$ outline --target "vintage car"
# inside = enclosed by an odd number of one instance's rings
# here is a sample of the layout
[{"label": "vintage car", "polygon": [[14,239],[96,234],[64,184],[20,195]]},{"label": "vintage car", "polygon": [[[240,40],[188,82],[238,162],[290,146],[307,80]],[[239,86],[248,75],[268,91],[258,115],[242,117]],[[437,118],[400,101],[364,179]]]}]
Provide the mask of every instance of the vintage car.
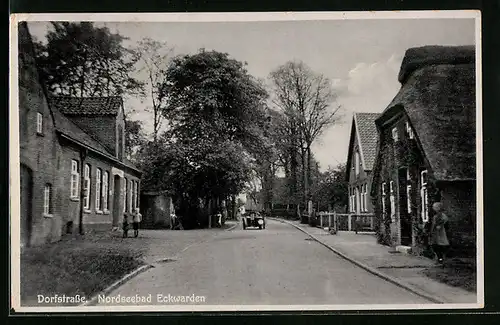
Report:
[{"label": "vintage car", "polygon": [[260,212],[256,211],[247,210],[243,215],[242,218],[242,223],[243,229],[246,229],[250,227],[253,227],[261,229],[265,229],[266,224],[264,214],[263,216]]}]

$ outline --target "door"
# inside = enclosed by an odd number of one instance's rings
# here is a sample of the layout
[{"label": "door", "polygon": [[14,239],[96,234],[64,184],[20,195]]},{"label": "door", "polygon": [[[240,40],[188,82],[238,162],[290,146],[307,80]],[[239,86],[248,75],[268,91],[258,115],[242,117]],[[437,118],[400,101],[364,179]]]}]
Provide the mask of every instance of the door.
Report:
[{"label": "door", "polygon": [[407,173],[405,168],[401,168],[403,169],[399,169],[398,190],[398,199],[400,227],[401,237],[401,245],[406,246],[411,246],[412,242],[412,230],[411,217],[408,211],[407,188]]},{"label": "door", "polygon": [[119,227],[120,225],[122,208],[121,189],[122,189],[121,182],[121,177],[118,175],[114,175],[113,188],[113,209],[112,213],[113,217],[113,227]]},{"label": "door", "polygon": [[32,202],[33,194],[32,173],[30,169],[25,165],[21,165],[20,184],[21,187],[20,192],[20,217],[21,247],[28,246],[30,245],[31,234],[32,230]]}]

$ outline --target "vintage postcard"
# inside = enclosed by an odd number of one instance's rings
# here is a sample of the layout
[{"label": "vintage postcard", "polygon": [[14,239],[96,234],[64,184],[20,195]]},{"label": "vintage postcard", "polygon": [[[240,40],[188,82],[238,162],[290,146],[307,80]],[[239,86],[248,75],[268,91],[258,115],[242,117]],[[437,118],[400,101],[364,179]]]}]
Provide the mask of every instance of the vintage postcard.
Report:
[{"label": "vintage postcard", "polygon": [[10,162],[11,306],[15,312],[252,311],[467,309],[484,307],[482,165],[481,44],[480,11],[423,11],[415,12],[339,12],[112,14],[12,14],[10,32]]}]

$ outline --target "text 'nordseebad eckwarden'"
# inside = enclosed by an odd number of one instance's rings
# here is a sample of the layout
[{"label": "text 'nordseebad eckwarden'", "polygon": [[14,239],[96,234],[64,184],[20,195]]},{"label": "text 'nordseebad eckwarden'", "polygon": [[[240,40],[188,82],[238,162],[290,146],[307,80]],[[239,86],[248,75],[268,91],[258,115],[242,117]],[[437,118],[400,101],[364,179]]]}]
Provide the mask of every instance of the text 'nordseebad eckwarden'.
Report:
[{"label": "text 'nordseebad eckwarden'", "polygon": [[108,296],[104,295],[98,295],[98,303],[103,304],[149,304],[153,303],[172,304],[180,304],[201,303],[205,303],[205,296],[189,295],[182,295],[160,294],[153,295],[153,294],[147,295],[135,295],[131,296],[121,295]]}]

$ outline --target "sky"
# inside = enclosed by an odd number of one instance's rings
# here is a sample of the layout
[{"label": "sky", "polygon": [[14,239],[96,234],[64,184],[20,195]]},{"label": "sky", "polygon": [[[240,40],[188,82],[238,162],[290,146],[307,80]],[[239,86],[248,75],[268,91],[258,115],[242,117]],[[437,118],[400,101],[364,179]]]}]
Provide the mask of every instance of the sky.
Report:
[{"label": "sky", "polygon": [[[313,151],[322,171],[346,162],[353,112],[382,112],[401,88],[397,78],[403,56],[408,48],[427,45],[475,45],[475,35],[474,18],[436,18],[431,19],[375,19],[283,21],[231,22],[114,22],[100,23],[128,38],[124,45],[133,45],[144,37],[164,42],[173,48],[175,54],[193,54],[202,48],[228,53],[233,58],[248,63],[247,70],[255,77],[267,80],[270,72],[290,60],[301,60],[316,72],[321,73],[330,79],[337,95],[335,106],[341,105],[339,120],[327,129],[313,146]],[[125,102],[126,109],[135,111],[131,118],[144,120],[146,130],[151,130],[150,114],[144,111],[145,104],[137,100],[129,100]],[[49,25],[45,22],[29,22],[29,29],[38,40],[44,40]]]}]

